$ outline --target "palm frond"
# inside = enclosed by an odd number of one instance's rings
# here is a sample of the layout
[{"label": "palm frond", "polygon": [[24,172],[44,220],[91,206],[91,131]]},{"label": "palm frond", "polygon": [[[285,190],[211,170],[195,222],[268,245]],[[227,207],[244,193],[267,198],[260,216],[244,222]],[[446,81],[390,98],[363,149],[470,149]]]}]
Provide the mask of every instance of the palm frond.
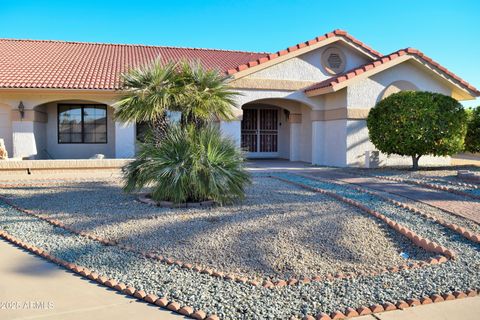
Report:
[{"label": "palm frond", "polygon": [[160,145],[147,141],[141,145],[137,159],[125,167],[125,191],[130,192],[147,187],[152,187],[152,198],[156,200],[165,200],[177,203],[183,203],[187,201],[196,201],[213,200],[221,204],[230,203],[244,197],[246,185],[250,183],[250,177],[244,168],[244,158],[242,153],[231,140],[223,136],[218,128],[212,125],[199,128],[191,125],[187,127],[172,126],[166,134]]}]

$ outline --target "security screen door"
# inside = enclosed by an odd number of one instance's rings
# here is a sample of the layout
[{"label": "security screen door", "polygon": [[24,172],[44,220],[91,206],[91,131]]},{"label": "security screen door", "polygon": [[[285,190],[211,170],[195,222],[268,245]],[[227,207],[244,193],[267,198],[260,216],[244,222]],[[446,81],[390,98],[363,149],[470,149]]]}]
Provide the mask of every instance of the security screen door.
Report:
[{"label": "security screen door", "polygon": [[278,157],[278,109],[266,109],[260,108],[258,109],[244,109],[241,131],[241,146],[247,153],[247,157],[255,157],[259,158],[264,157],[268,158],[273,157]]}]

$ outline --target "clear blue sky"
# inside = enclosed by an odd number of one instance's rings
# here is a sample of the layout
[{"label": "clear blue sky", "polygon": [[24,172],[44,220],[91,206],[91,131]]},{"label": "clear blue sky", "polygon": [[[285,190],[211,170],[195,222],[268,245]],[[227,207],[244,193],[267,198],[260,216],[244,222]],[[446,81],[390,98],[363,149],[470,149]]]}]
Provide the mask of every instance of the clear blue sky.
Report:
[{"label": "clear blue sky", "polygon": [[[327,1],[321,0],[303,1],[266,0],[258,1],[229,0],[177,1],[89,1],[54,1],[0,0],[0,37],[142,44],[231,49],[258,51],[275,51],[312,38],[337,28],[343,29],[384,54],[406,47],[416,47],[478,88],[480,88],[480,0],[427,0],[375,1],[359,0]],[[479,99],[466,105],[480,105]]]}]

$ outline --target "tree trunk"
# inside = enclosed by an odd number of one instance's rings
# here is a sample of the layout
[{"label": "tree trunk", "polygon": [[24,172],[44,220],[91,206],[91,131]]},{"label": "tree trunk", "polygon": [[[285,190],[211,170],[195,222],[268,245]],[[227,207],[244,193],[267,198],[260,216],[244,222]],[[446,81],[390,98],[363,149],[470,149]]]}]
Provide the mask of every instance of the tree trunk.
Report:
[{"label": "tree trunk", "polygon": [[418,163],[421,156],[422,155],[415,155],[413,156],[412,157],[412,163],[413,161],[412,170],[414,170],[415,171],[419,169]]}]

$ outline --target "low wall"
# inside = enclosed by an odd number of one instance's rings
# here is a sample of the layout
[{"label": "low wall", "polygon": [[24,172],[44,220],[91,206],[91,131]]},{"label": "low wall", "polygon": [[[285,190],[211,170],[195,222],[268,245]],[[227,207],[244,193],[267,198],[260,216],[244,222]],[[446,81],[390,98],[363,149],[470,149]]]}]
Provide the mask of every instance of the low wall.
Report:
[{"label": "low wall", "polygon": [[120,171],[122,167],[129,163],[132,159],[83,159],[79,160],[8,160],[0,161],[0,177],[7,175],[13,175],[24,174],[28,175],[35,174],[65,173],[98,172],[116,172]]}]

